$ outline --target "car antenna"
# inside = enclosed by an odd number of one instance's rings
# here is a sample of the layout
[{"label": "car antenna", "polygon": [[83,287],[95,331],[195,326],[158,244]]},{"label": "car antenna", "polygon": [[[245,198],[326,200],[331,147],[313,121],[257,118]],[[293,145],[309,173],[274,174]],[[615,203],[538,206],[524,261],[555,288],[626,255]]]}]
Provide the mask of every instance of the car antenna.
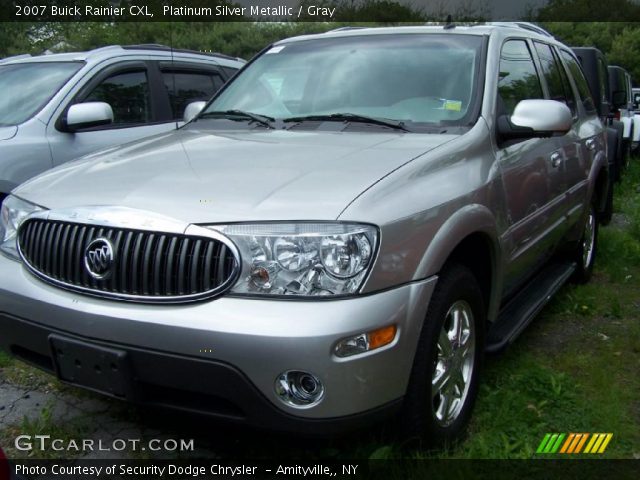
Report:
[{"label": "car antenna", "polygon": [[445,24],[443,28],[446,30],[452,29],[456,27],[455,23],[453,23],[451,14],[447,15],[447,16]]}]

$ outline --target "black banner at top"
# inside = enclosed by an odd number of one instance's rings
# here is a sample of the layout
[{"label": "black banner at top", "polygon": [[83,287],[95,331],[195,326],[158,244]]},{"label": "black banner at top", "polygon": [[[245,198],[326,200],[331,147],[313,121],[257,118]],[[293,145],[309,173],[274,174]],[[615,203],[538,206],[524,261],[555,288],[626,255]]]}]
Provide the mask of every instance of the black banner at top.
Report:
[{"label": "black banner at top", "polygon": [[508,20],[513,21],[640,21],[640,0],[514,0],[83,0],[0,0],[0,22],[145,22],[149,21],[170,22],[276,21],[335,22],[385,22],[389,23],[443,21],[450,15],[455,22]]}]

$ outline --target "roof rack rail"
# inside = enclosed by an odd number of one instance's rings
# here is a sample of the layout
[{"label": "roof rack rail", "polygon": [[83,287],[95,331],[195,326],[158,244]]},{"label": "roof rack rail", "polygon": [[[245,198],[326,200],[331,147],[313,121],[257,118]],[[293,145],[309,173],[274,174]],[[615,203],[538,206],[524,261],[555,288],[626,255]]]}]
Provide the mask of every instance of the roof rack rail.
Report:
[{"label": "roof rack rail", "polygon": [[521,28],[527,29],[548,37],[553,37],[553,35],[546,30],[539,26],[533,23],[529,22],[516,22],[516,26],[517,25]]},{"label": "roof rack rail", "polygon": [[21,54],[19,55],[18,55],[7,57],[0,59],[0,63],[11,62],[9,61],[17,60],[25,58],[29,58],[33,56],[30,54]]},{"label": "roof rack rail", "polygon": [[169,46],[161,44],[135,44],[131,45],[124,45],[120,47],[126,50],[142,49],[146,50],[167,51],[172,51],[178,53],[187,53],[194,54],[203,55],[231,60],[243,60],[243,59],[211,51],[202,51],[178,48],[173,48]]},{"label": "roof rack rail", "polygon": [[122,47],[118,45],[108,45],[106,46],[98,47],[90,50],[86,52],[87,54],[100,52],[107,51],[115,49],[121,49]]},{"label": "roof rack rail", "polygon": [[366,29],[370,27],[358,26],[343,26],[345,27],[340,27],[330,30],[324,33],[330,33],[344,31]]},{"label": "roof rack rail", "polygon": [[525,29],[539,34],[545,36],[553,38],[553,35],[546,30],[533,23],[529,22],[490,22],[485,25],[501,26],[506,27],[515,27]]}]

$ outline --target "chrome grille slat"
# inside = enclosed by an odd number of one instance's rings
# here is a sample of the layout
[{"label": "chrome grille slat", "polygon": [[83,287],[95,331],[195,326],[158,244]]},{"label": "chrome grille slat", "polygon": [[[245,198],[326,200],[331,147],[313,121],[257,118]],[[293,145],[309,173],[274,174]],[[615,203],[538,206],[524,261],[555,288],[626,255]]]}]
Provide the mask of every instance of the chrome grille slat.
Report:
[{"label": "chrome grille slat", "polygon": [[160,295],[164,290],[162,283],[162,279],[163,279],[161,270],[163,265],[163,249],[165,242],[166,236],[162,235],[159,239],[155,254],[154,262],[153,267],[153,282],[154,288],[153,295]]},{"label": "chrome grille slat", "polygon": [[67,261],[66,263],[67,255],[67,249],[66,247],[69,236],[70,230],[70,225],[64,225],[62,229],[62,237],[59,245],[58,254],[58,258],[59,262],[57,268],[61,279],[66,279],[66,271]]},{"label": "chrome grille slat", "polygon": [[[82,226],[79,231],[78,235],[76,239],[75,247],[74,258],[82,258],[84,248],[83,248],[85,236],[87,228],[86,226]],[[78,262],[74,262],[75,266],[74,271],[75,283],[79,285],[84,285],[84,278],[83,271],[86,276],[86,270],[82,267],[83,263],[79,261]]]},{"label": "chrome grille slat", "polygon": [[173,295],[173,266],[175,262],[175,252],[176,246],[178,242],[178,238],[173,237],[170,243],[169,249],[167,255],[167,265],[165,277],[166,279],[166,295]]},{"label": "chrome grille slat", "polygon": [[128,231],[126,239],[124,249],[122,253],[118,258],[120,258],[120,262],[119,264],[121,275],[120,273],[121,283],[121,291],[126,294],[130,292],[127,273],[128,269],[129,262],[128,261],[129,257],[129,253],[131,250],[131,243],[135,232]]},{"label": "chrome grille slat", "polygon": [[[239,272],[239,261],[233,248],[229,248],[219,236],[201,236],[147,231],[109,226],[87,225],[71,222],[33,218],[25,221],[20,227],[18,241],[21,256],[30,270],[40,277],[57,285],[95,295],[142,302],[181,302],[210,297],[229,287]],[[91,276],[85,266],[85,256],[88,248],[97,239],[106,239],[111,245],[114,258],[109,275],[103,278]]]}]

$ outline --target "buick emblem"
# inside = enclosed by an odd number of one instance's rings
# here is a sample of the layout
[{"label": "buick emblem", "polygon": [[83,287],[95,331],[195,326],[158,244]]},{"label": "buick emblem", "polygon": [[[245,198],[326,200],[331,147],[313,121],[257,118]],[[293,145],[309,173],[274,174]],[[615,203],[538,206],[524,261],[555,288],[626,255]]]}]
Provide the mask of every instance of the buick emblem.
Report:
[{"label": "buick emblem", "polygon": [[104,238],[97,238],[90,243],[86,249],[84,259],[85,267],[89,274],[94,278],[100,280],[106,279],[111,274],[111,270],[114,260],[113,246],[109,240]]}]

